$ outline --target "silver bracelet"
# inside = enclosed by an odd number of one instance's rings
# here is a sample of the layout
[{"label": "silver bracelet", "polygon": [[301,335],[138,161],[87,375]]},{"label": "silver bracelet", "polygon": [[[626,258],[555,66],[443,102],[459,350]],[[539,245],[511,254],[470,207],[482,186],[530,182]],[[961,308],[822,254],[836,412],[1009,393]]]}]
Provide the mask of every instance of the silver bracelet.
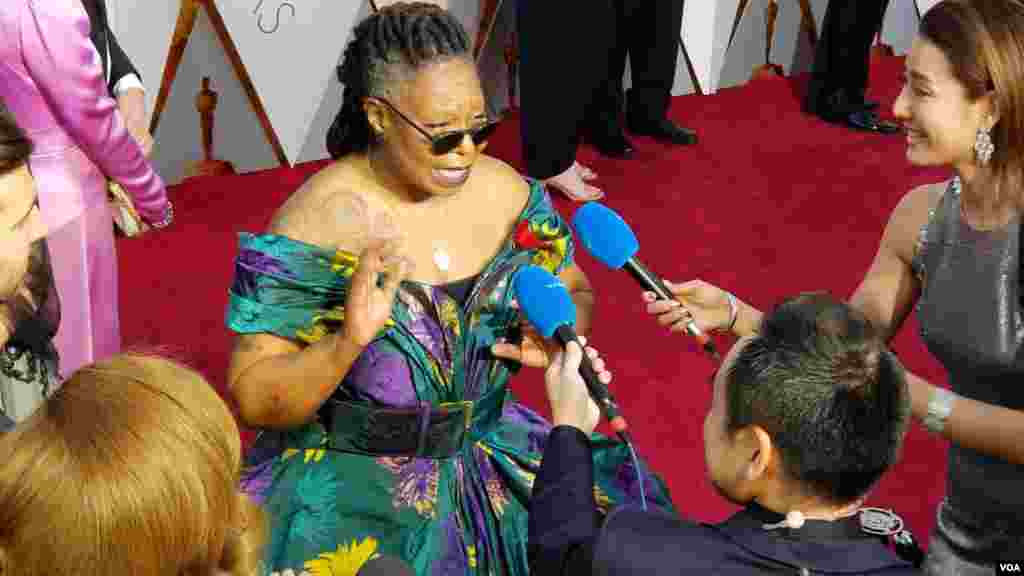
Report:
[{"label": "silver bracelet", "polygon": [[155,222],[151,225],[155,229],[160,229],[164,228],[168,226],[173,222],[174,216],[174,210],[173,205],[169,199],[167,205],[167,210],[164,219],[159,222]]},{"label": "silver bracelet", "polygon": [[730,292],[726,291],[725,293],[730,307],[730,318],[729,325],[725,332],[732,332],[735,326],[738,316],[738,305],[736,297]]},{"label": "silver bracelet", "polygon": [[941,434],[944,430],[946,421],[952,411],[952,404],[956,397],[956,395],[947,389],[935,386],[929,400],[927,408],[927,413],[922,419],[922,423],[926,429],[935,434]]}]

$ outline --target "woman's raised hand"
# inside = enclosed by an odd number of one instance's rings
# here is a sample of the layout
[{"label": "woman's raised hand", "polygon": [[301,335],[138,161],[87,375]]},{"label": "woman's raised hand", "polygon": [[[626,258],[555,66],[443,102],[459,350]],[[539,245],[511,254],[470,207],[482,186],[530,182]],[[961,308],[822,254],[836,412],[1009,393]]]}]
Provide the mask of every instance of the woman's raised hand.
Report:
[{"label": "woman's raised hand", "polygon": [[397,291],[401,282],[408,278],[413,268],[412,262],[401,254],[401,240],[396,238],[370,240],[360,256],[356,269],[351,279],[351,283],[345,307],[345,316],[343,332],[344,339],[363,347],[367,346],[385,326],[390,316]]}]

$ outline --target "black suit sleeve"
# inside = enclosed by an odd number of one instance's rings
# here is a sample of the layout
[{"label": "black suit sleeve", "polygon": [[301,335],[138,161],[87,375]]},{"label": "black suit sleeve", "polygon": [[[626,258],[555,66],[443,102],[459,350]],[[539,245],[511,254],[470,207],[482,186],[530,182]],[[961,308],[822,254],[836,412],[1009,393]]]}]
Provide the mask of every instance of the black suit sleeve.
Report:
[{"label": "black suit sleeve", "polygon": [[553,429],[549,435],[540,469],[535,479],[530,506],[528,553],[532,574],[539,576],[578,574],[590,574],[593,554],[593,546],[602,519],[597,510],[593,489],[594,483],[593,462],[589,438],[577,428],[560,426]]},{"label": "black suit sleeve", "polygon": [[127,55],[120,46],[113,32],[108,27],[107,32],[111,71],[108,85],[108,89],[112,95],[114,88],[120,79],[131,74],[135,74],[141,81],[141,76]]}]

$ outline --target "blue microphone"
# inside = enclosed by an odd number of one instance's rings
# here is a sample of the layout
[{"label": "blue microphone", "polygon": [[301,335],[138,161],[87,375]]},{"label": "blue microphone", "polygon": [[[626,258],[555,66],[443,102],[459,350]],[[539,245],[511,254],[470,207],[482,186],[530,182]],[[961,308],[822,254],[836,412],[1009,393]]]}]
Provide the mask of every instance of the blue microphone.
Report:
[{"label": "blue microphone", "polygon": [[[580,242],[593,257],[612,269],[625,269],[644,289],[653,292],[661,300],[676,301],[674,296],[659,277],[647,269],[635,256],[639,249],[637,237],[627,223],[614,211],[596,202],[589,202],[577,209],[571,221]],[[687,332],[698,341],[704,350],[716,360],[720,360],[720,356],[712,340],[699,329],[691,316],[685,325]]]},{"label": "blue microphone", "polygon": [[[543,268],[531,265],[522,268],[515,273],[512,280],[512,288],[522,313],[544,338],[554,337],[564,346],[571,342],[580,343],[574,328],[576,317],[576,307],[567,289],[559,279]],[[580,373],[592,398],[608,419],[613,430],[621,435],[625,434],[627,423],[620,413],[617,403],[605,384],[600,381],[585,353],[580,368]]]}]

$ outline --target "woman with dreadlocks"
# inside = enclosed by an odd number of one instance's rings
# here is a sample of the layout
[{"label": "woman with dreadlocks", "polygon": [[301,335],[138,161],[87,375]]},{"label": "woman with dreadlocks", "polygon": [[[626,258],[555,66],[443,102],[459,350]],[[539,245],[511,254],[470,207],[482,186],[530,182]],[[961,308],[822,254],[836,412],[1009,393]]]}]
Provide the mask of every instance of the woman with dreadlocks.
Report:
[{"label": "woman with dreadlocks", "polygon": [[[539,265],[558,275],[575,299],[580,332],[587,332],[594,298],[587,279],[574,263],[572,235],[540,183],[524,181],[513,168],[482,153],[496,124],[488,118],[466,31],[447,11],[427,3],[397,3],[374,13],[357,26],[339,70],[345,100],[327,136],[334,162],[313,177],[281,207],[265,235],[242,234],[226,322],[238,334],[228,380],[244,423],[262,431],[248,455],[244,489],[264,504],[273,524],[266,559],[268,570],[325,573],[342,566],[352,566],[377,553],[400,558],[421,574],[528,574],[526,509],[550,423],[513,400],[506,384],[520,366],[547,367],[552,346],[521,321],[510,287],[511,276],[524,265]],[[638,499],[642,485],[623,445],[596,437],[597,501],[605,507]],[[646,496],[653,506],[672,507],[661,481],[643,473]]]}]

